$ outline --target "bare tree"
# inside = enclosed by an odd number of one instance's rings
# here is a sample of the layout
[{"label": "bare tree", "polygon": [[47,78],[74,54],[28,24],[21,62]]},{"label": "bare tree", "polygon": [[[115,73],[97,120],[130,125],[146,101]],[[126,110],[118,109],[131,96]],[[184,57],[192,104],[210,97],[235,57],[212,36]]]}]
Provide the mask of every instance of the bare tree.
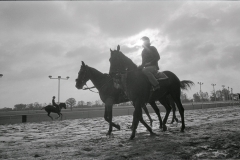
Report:
[{"label": "bare tree", "polygon": [[70,106],[71,108],[72,111],[72,108],[75,104],[76,106],[76,100],[74,98],[70,98],[66,100],[66,104]]}]

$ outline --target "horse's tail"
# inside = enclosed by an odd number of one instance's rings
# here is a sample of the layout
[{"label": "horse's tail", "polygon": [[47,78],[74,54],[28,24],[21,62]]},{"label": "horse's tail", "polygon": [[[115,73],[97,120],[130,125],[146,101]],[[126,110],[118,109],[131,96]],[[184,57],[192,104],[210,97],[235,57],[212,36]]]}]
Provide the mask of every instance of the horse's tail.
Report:
[{"label": "horse's tail", "polygon": [[44,107],[42,108],[40,109],[42,110],[46,108]]},{"label": "horse's tail", "polygon": [[180,87],[182,90],[186,90],[191,89],[191,86],[195,85],[193,84],[195,83],[189,80],[183,80],[181,81],[180,82]]}]

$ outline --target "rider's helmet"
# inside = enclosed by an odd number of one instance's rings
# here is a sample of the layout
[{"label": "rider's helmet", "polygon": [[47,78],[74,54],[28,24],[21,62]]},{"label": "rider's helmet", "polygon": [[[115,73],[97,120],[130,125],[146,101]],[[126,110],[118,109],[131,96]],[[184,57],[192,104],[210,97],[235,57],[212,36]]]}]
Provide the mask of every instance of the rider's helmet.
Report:
[{"label": "rider's helmet", "polygon": [[55,96],[53,96],[53,99],[55,99]]},{"label": "rider's helmet", "polygon": [[143,45],[150,45],[150,39],[146,36],[145,36],[140,39],[143,41]]}]

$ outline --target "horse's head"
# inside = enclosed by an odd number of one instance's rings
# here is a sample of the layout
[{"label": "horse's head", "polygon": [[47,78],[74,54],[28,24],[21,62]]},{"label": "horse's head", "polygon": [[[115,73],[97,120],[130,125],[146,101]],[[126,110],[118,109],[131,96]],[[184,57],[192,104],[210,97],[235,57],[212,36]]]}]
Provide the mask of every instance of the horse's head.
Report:
[{"label": "horse's head", "polygon": [[78,73],[78,78],[76,79],[76,83],[75,87],[78,89],[82,89],[83,87],[89,79],[88,67],[82,60],[82,66],[81,64],[80,71]]},{"label": "horse's head", "polygon": [[115,76],[118,74],[125,72],[127,70],[127,66],[125,64],[123,57],[124,56],[122,52],[120,51],[120,47],[118,44],[117,49],[118,50],[112,50],[110,49],[111,54],[110,57],[109,62],[110,60],[110,67],[109,74],[114,77]]},{"label": "horse's head", "polygon": [[61,103],[60,102],[59,107],[62,108],[66,109],[66,104],[65,103]]}]

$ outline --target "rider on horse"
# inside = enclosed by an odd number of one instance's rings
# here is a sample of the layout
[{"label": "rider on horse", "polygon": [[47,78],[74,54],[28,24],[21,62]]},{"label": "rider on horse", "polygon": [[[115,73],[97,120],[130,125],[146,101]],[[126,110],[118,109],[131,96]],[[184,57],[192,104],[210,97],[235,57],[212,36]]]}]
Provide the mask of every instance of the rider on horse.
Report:
[{"label": "rider on horse", "polygon": [[57,109],[59,107],[58,104],[55,103],[55,96],[53,96],[52,103],[52,105],[56,107]]},{"label": "rider on horse", "polygon": [[[159,59],[160,61],[160,56],[157,50],[154,46],[151,46],[150,39],[147,37],[145,36],[140,39],[143,41],[143,45],[142,45],[144,49],[143,50],[141,56],[142,54],[142,63],[139,67],[140,70],[141,68],[143,72],[148,78],[153,87],[153,91],[160,89],[160,86],[158,81],[155,76],[158,74],[159,67],[158,64]],[[165,79],[167,78],[163,78],[161,79]]]}]

